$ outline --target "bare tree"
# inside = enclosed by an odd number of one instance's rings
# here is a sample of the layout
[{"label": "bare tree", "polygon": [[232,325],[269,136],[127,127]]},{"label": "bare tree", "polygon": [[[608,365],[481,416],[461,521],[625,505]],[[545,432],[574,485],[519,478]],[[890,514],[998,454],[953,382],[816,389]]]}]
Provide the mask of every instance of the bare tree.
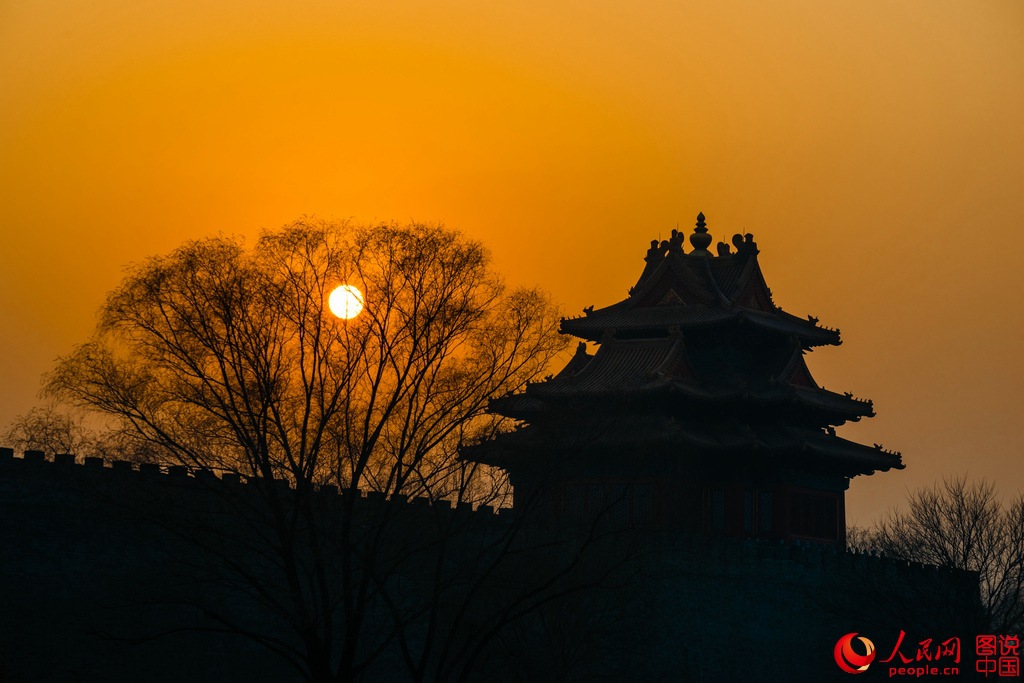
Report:
[{"label": "bare tree", "polygon": [[[172,253],[137,264],[107,300],[94,336],[60,361],[46,383],[51,394],[103,414],[134,434],[160,462],[241,477],[258,496],[228,496],[221,507],[236,512],[233,530],[192,535],[228,569],[237,588],[290,627],[289,636],[263,630],[225,609],[213,615],[225,630],[245,634],[284,657],[312,681],[357,680],[390,648],[399,648],[411,678],[423,681],[461,657],[465,670],[484,647],[477,641],[472,657],[438,645],[445,629],[475,613],[464,599],[485,592],[471,585],[450,553],[473,560],[472,576],[506,576],[515,534],[456,542],[444,533],[442,516],[435,531],[414,533],[400,506],[384,506],[368,517],[360,490],[396,499],[419,495],[453,505],[501,503],[510,492],[501,473],[456,459],[458,445],[503,428],[497,417],[484,412],[490,398],[519,388],[541,374],[565,344],[557,334],[558,313],[546,295],[536,290],[508,290],[491,269],[486,249],[452,230],[426,225],[353,227],[347,224],[302,222],[263,235],[251,250],[238,240],[218,238],[187,243]],[[352,320],[339,320],[325,309],[330,290],[345,282],[363,291],[366,311]],[[572,559],[538,584],[555,592],[576,561]],[[522,593],[544,601],[536,581]],[[345,492],[326,505],[324,493],[332,487]],[[498,612],[511,619],[517,612],[505,605]],[[435,570],[423,572],[423,562],[436,562]]]},{"label": "bare tree", "polygon": [[82,418],[52,404],[48,403],[33,408],[26,413],[14,418],[2,435],[3,442],[19,450],[40,450],[52,453],[85,453],[92,450],[93,436],[84,425]]},{"label": "bare tree", "polygon": [[910,496],[907,510],[896,509],[870,530],[861,530],[853,536],[859,551],[875,551],[885,556],[943,567],[977,572],[980,582],[982,609],[986,627],[998,632],[1017,633],[1024,627],[1024,496],[1019,497],[1004,508],[1000,503],[993,484],[983,481],[969,485],[965,477],[944,479],[941,484],[919,490]]},{"label": "bare tree", "polygon": [[49,401],[31,409],[26,413],[16,416],[0,436],[3,443],[18,450],[36,450],[48,453],[69,453],[85,457],[89,456],[138,462],[144,462],[147,458],[146,450],[134,433],[90,421],[87,414]]}]

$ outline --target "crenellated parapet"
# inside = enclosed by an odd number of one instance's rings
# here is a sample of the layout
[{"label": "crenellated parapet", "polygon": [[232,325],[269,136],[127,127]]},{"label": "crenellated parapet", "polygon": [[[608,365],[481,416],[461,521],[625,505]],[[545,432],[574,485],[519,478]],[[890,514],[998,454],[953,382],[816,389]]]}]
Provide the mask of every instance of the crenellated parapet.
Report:
[{"label": "crenellated parapet", "polygon": [[[815,574],[855,570],[908,578],[924,574],[963,578],[964,572],[868,554],[851,553],[830,544],[731,539],[698,534],[656,534],[649,536],[649,546],[666,557],[698,559],[705,571],[727,574],[730,570],[759,571],[781,562],[786,564],[787,572],[799,571]],[[231,492],[245,491],[262,485],[231,472],[218,473],[176,465],[163,465],[116,460],[109,461],[96,457],[77,458],[68,453],[48,454],[38,450],[27,450],[19,456],[10,448],[0,447],[0,480],[31,481],[43,486],[58,487],[69,480],[93,489],[106,482],[120,487],[135,485],[140,491],[157,484],[165,489]],[[370,511],[388,508],[489,522],[510,523],[514,514],[512,509],[482,505],[475,507],[465,502],[454,505],[448,499],[432,500],[424,496],[410,497],[400,494],[386,495],[378,491],[340,490],[334,485],[320,485],[314,492],[325,501],[354,497],[362,508]],[[275,484],[282,490],[294,491],[286,481],[278,480]]]},{"label": "crenellated parapet", "polygon": [[[47,486],[60,486],[64,483],[74,483],[79,489],[99,491],[102,486],[133,487],[141,491],[157,486],[165,490],[176,490],[185,495],[190,491],[196,492],[234,495],[248,491],[255,493],[268,484],[266,480],[250,478],[235,472],[221,472],[184,466],[87,457],[80,458],[68,453],[47,454],[39,450],[26,450],[19,457],[12,448],[0,447],[0,479],[31,481]],[[356,489],[340,489],[335,485],[323,484],[314,486],[313,494],[326,503],[332,500],[354,499],[361,510],[372,511],[401,508],[412,514],[421,513],[446,516],[483,523],[506,523],[511,519],[512,509],[508,508],[459,502],[453,505],[452,501],[421,496],[409,497],[403,494],[386,495],[382,492]],[[294,487],[286,480],[280,479],[273,482],[278,491],[294,493]]]},{"label": "crenellated parapet", "polygon": [[[704,573],[728,576],[735,573],[765,575],[777,570],[794,580],[810,584],[821,577],[854,574],[868,574],[883,579],[913,582],[924,577],[956,582],[971,581],[972,573],[868,554],[848,552],[832,544],[731,539],[700,534],[677,534],[653,533],[646,538],[646,544],[662,562],[695,568]],[[0,447],[0,480],[34,482],[37,486],[58,488],[71,482],[90,490],[98,490],[105,484],[134,487],[143,494],[153,486],[187,495],[189,491],[232,493],[254,490],[261,485],[231,472],[217,473],[174,465],[167,466],[118,460],[108,461],[95,457],[76,458],[73,454],[47,454],[37,450],[29,450],[18,456],[13,449]],[[515,514],[511,508],[497,508],[487,505],[474,507],[467,502],[454,505],[448,500],[432,500],[422,496],[410,498],[401,494],[387,495],[376,491],[341,490],[331,484],[316,487],[315,495],[326,501],[354,498],[361,509],[366,511],[399,510],[412,514],[439,515],[490,524],[509,524]],[[281,490],[294,491],[284,480],[275,483]]]}]

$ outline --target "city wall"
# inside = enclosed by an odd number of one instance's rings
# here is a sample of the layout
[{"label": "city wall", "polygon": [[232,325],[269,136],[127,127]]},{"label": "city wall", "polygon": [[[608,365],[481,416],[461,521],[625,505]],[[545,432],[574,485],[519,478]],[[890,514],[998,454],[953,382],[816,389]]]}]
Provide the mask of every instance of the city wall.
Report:
[{"label": "city wall", "polygon": [[[851,632],[870,634],[879,643],[893,643],[900,629],[910,638],[964,636],[979,632],[976,575],[843,551],[828,546],[795,546],[664,533],[629,534],[626,542],[605,543],[601,562],[613,559],[607,580],[542,607],[513,626],[480,680],[599,680],[758,681],[849,680],[834,664],[832,650],[838,637]],[[204,572],[194,544],[159,519],[207,507],[211,485],[243,491],[253,483],[180,469],[31,453],[17,456],[8,448],[0,451],[0,681],[287,681],[299,678],[275,656],[243,637],[215,632],[216,623],[201,607],[221,590]],[[500,535],[514,522],[511,510],[453,508],[445,501],[387,501],[373,494],[360,496],[358,506],[369,510],[401,505],[401,516],[417,534],[441,517],[461,520],[479,536]],[[141,497],[160,515],[138,514]],[[324,487],[325,500],[349,496]],[[380,676],[400,676],[398,668]],[[880,668],[860,680],[880,676]],[[253,620],[267,619],[254,609]]]}]

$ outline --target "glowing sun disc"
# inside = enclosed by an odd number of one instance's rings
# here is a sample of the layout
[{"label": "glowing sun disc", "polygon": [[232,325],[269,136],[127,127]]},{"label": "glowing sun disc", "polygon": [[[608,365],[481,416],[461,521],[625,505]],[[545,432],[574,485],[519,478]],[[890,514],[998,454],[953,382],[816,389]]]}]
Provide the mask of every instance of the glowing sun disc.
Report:
[{"label": "glowing sun disc", "polygon": [[364,308],[364,299],[362,293],[354,286],[345,284],[338,287],[333,290],[329,296],[328,305],[332,313],[339,318],[344,319],[351,319],[358,315]]}]

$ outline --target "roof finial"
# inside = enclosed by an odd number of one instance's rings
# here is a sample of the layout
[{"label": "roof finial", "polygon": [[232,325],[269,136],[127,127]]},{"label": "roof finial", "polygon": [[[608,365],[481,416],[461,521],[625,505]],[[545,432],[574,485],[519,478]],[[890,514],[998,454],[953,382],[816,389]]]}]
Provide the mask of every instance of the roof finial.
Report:
[{"label": "roof finial", "polygon": [[698,214],[695,230],[689,239],[691,244],[696,252],[706,252],[708,246],[711,244],[712,238],[708,233],[706,226],[705,217],[702,212]]}]

